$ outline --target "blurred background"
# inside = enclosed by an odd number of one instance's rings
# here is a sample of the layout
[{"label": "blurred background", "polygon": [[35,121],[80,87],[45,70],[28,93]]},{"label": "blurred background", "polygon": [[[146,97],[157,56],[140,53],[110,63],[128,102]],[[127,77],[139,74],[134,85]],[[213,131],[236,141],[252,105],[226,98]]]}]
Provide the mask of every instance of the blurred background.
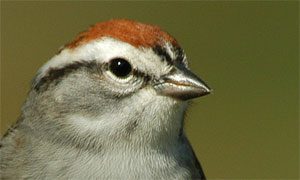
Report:
[{"label": "blurred background", "polygon": [[187,53],[191,69],[209,84],[214,90],[213,94],[195,100],[192,104],[187,117],[186,126],[187,133],[208,178],[249,179],[299,179],[299,173],[299,31],[299,1],[274,2],[141,2],[15,2],[1,1],[1,135],[16,120],[20,113],[20,109],[29,89],[30,82],[38,68],[56,53],[59,47],[69,41],[78,33],[86,29],[94,23],[115,18],[127,18],[158,25],[171,34],[178,40]]}]

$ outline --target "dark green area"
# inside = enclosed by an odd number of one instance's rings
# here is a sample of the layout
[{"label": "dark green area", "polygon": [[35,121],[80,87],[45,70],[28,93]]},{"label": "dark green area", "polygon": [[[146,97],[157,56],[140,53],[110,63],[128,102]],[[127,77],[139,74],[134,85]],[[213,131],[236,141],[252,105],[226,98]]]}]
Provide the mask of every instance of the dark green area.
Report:
[{"label": "dark green area", "polygon": [[283,179],[299,177],[299,73],[299,5],[298,1],[274,2],[98,2],[6,2],[1,3],[1,134],[18,117],[21,105],[29,88],[29,82],[39,67],[55,54],[59,47],[70,40],[78,33],[94,23],[114,18],[127,18],[158,25],[178,39],[188,56],[191,69],[209,84],[214,90],[213,94],[198,99],[193,102],[187,116],[186,129],[189,137],[203,166],[208,178],[279,178]]}]

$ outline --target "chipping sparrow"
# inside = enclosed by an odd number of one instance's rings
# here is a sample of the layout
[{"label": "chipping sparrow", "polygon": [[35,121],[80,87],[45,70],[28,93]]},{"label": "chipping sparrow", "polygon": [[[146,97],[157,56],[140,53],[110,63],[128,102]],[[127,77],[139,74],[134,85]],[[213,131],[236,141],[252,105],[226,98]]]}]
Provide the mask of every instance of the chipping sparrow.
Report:
[{"label": "chipping sparrow", "polygon": [[10,129],[2,139],[0,151],[1,155],[0,170],[1,177],[5,179],[131,179],[205,179],[204,174],[198,161],[183,130],[184,115],[187,107],[187,100],[208,94],[210,90],[207,85],[189,70],[185,54],[175,39],[155,26],[143,24],[128,20],[113,20],[96,24],[86,31],[78,35],[76,39],[68,44],[39,70],[33,82],[31,90],[23,107],[21,117],[14,127]]}]

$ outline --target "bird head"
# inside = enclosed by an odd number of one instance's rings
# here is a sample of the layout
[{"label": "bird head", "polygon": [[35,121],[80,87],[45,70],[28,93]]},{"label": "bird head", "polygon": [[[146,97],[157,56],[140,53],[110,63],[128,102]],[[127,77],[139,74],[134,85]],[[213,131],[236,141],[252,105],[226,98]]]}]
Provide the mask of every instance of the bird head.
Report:
[{"label": "bird head", "polygon": [[63,48],[39,70],[33,82],[31,94],[26,107],[34,107],[31,113],[40,118],[35,120],[34,124],[44,123],[42,131],[71,138],[73,136],[106,138],[117,141],[125,137],[136,140],[145,138],[146,141],[161,139],[178,134],[182,127],[182,123],[188,100],[205,95],[210,93],[210,88],[188,68],[187,58],[183,50],[174,38],[156,26],[139,23],[134,21],[120,19],[122,20],[112,20],[94,25],[86,31],[81,33]]}]

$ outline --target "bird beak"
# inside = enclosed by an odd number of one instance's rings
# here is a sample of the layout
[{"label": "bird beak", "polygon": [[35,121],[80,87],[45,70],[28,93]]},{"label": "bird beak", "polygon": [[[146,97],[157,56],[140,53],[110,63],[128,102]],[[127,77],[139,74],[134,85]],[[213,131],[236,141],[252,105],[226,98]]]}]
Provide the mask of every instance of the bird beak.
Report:
[{"label": "bird beak", "polygon": [[174,98],[182,100],[186,100],[206,95],[210,93],[211,89],[198,77],[185,67],[176,67],[176,68],[166,75],[162,76],[154,86],[154,87],[158,93],[166,96],[170,96]]}]

